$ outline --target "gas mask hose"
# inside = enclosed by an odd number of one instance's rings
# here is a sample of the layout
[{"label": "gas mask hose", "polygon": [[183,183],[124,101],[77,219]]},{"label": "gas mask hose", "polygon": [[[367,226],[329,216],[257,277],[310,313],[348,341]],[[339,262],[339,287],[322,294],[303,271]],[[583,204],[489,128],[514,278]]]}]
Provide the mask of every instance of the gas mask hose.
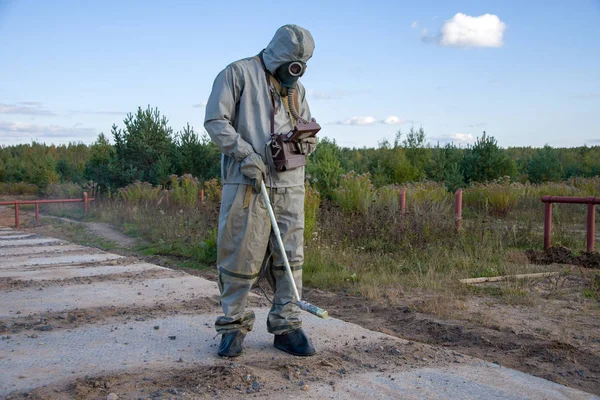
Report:
[{"label": "gas mask hose", "polygon": [[309,122],[305,120],[298,114],[298,112],[295,108],[293,100],[294,94],[296,90],[295,86],[290,88],[288,88],[288,96],[287,94],[288,106],[290,111],[292,115],[296,120],[306,124]]}]

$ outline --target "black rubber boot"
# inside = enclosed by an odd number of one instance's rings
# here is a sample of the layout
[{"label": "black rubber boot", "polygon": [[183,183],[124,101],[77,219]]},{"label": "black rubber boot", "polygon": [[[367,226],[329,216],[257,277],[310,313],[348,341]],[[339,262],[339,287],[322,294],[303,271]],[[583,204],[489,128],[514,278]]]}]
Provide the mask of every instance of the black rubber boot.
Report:
[{"label": "black rubber boot", "polygon": [[222,357],[236,357],[241,355],[243,349],[242,344],[244,339],[246,335],[242,333],[238,330],[235,330],[222,335],[222,338],[219,347],[218,351],[218,355]]},{"label": "black rubber boot", "polygon": [[314,355],[316,351],[310,340],[301,328],[295,330],[285,334],[275,335],[274,342],[274,347],[281,350],[296,356],[310,356]]}]

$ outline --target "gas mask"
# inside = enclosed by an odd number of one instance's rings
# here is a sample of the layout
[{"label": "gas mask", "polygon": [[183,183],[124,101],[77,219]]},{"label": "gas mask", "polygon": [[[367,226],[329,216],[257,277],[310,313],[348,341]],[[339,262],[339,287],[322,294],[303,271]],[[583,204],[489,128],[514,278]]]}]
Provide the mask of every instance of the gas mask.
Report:
[{"label": "gas mask", "polygon": [[307,67],[306,64],[300,61],[292,61],[279,66],[276,70],[274,75],[281,84],[281,96],[287,97],[287,106],[296,123],[292,130],[286,133],[278,133],[272,132],[270,143],[273,163],[277,171],[285,171],[294,169],[306,165],[306,148],[302,145],[302,141],[309,138],[314,137],[321,128],[315,120],[307,121],[300,116],[298,111],[295,106],[293,99],[297,88],[297,81],[305,72]]},{"label": "gas mask", "polygon": [[[286,93],[288,89],[295,88],[298,80],[305,72],[307,67],[306,64],[300,61],[291,61],[280,66],[276,69],[275,74],[276,78],[281,82],[281,84],[286,91]],[[287,93],[283,94],[286,95]]]}]

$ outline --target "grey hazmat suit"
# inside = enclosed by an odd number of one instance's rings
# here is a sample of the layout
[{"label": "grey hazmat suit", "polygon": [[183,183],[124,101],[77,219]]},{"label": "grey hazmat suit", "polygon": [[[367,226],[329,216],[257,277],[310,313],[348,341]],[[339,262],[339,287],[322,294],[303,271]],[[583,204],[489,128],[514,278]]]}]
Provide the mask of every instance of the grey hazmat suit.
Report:
[{"label": "grey hazmat suit", "polygon": [[[271,225],[262,195],[251,188],[256,183],[241,172],[245,162],[259,156],[265,165],[269,165],[270,150],[267,145],[271,135],[271,119],[274,101],[274,133],[288,133],[293,127],[293,122],[286,105],[286,97],[281,96],[267,76],[265,68],[273,75],[279,66],[289,61],[301,61],[305,63],[312,57],[314,46],[313,38],[307,30],[294,25],[285,25],[277,30],[272,40],[262,53],[263,64],[259,56],[242,59],[227,66],[216,78],[206,108],[204,128],[223,153],[221,161],[223,190],[218,229],[217,254],[218,281],[224,315],[217,318],[215,327],[219,335],[238,330],[245,334],[252,330],[255,318],[254,312],[246,309],[247,297],[260,272],[262,263],[270,259],[266,274],[274,293],[274,303],[268,316],[267,325],[269,333],[284,334],[301,327],[300,310],[292,304],[293,290],[286,276],[276,240],[271,235]],[[304,166],[282,172],[267,167],[264,182],[270,189],[271,199],[286,252],[298,290],[301,294],[302,282],[304,215]],[[298,82],[297,87],[298,112],[303,119],[311,120],[304,87]],[[307,146],[306,155],[314,151],[315,146]]]}]

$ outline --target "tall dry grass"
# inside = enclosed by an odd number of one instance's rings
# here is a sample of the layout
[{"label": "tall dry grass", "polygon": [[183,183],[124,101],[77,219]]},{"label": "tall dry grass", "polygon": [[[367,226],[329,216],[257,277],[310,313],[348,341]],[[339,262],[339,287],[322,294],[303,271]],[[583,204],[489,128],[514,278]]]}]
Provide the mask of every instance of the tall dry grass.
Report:
[{"label": "tall dry grass", "polygon": [[[525,249],[541,249],[543,242],[543,206],[539,197],[546,194],[569,195],[599,195],[598,179],[572,181],[561,184],[525,185],[501,181],[465,189],[463,229],[459,235],[455,229],[453,197],[441,184],[424,182],[407,186],[407,212],[403,215],[399,208],[400,187],[390,186],[375,189],[368,175],[347,174],[330,200],[322,199],[316,190],[307,185],[305,201],[305,254],[304,279],[307,286],[347,291],[373,299],[393,303],[401,301],[404,291],[421,290],[436,294],[438,300],[429,306],[441,309],[444,298],[459,305],[462,297],[481,294],[460,283],[458,279],[545,271],[563,268],[559,266],[531,266],[522,254]],[[201,184],[192,177],[172,177],[168,189],[138,182],[124,188],[116,195],[99,198],[86,218],[112,222],[128,233],[142,237],[148,244],[140,250],[150,254],[162,254],[178,257],[189,266],[215,266],[218,213],[221,190],[217,180]],[[555,205],[553,243],[581,250],[585,243],[585,207]],[[511,303],[529,304],[533,290],[524,282],[504,286],[492,292]],[[203,187],[205,191],[205,204],[199,203],[198,194]]]}]

